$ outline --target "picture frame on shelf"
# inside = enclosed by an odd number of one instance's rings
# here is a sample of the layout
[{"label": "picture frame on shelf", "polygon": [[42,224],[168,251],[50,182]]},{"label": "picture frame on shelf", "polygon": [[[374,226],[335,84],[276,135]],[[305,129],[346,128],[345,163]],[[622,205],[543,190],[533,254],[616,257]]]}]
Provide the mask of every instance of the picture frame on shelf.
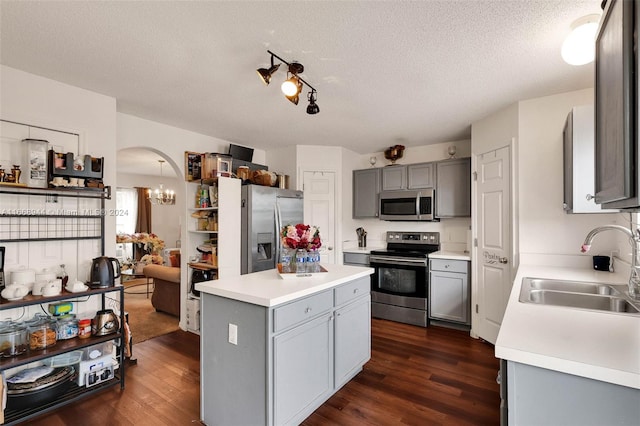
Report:
[{"label": "picture frame on shelf", "polygon": [[189,182],[198,181],[203,178],[202,174],[202,170],[204,163],[204,154],[195,152],[185,151],[185,180]]}]

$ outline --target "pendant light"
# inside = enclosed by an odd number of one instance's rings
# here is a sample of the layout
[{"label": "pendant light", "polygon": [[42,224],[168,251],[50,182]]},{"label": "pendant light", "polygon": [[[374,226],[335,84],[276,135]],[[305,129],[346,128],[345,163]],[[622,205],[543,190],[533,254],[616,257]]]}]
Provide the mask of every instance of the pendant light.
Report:
[{"label": "pendant light", "polygon": [[[169,189],[165,189],[161,182],[155,190],[147,189],[147,197],[152,205],[175,205],[175,192]],[[157,160],[160,164],[160,175],[162,180],[163,174],[163,164],[166,160]]]}]

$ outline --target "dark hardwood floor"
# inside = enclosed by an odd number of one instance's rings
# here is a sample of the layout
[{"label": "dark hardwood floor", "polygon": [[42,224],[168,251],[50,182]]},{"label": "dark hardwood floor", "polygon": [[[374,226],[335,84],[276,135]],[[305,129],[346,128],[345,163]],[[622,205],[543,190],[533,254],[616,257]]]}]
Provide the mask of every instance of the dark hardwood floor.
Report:
[{"label": "dark hardwood floor", "polygon": [[[469,337],[467,332],[438,327],[423,328],[381,320],[372,319],[372,359],[358,375],[302,423],[306,426],[323,425],[440,425],[499,425],[499,387],[495,380],[499,366],[492,345]],[[101,425],[199,425],[199,337],[188,332],[178,331],[134,346],[134,357],[138,359],[138,365],[127,367],[125,391],[115,388],[44,415],[25,424],[49,426]]]}]

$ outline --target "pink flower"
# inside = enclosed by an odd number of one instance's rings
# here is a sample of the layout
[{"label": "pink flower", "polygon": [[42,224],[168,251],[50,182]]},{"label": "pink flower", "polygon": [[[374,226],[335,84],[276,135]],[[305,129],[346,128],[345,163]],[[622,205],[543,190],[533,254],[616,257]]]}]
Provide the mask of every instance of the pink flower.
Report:
[{"label": "pink flower", "polygon": [[301,224],[297,224],[295,225],[287,225],[282,228],[280,235],[283,247],[293,249],[301,249],[316,250],[321,247],[321,240],[318,227]]}]

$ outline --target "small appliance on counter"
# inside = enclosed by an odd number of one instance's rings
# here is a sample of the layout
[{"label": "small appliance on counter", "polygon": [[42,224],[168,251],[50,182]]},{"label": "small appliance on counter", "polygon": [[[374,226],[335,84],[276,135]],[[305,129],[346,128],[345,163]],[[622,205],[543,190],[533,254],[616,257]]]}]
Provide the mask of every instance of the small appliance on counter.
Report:
[{"label": "small appliance on counter", "polygon": [[117,316],[112,309],[107,309],[105,310],[101,310],[96,313],[96,315],[92,321],[92,335],[97,336],[102,336],[117,332],[119,329],[119,320]]},{"label": "small appliance on counter", "polygon": [[93,259],[91,269],[90,281],[89,286],[95,288],[113,287],[115,284],[115,278],[119,278],[121,275],[120,264],[116,258],[103,256]]}]

